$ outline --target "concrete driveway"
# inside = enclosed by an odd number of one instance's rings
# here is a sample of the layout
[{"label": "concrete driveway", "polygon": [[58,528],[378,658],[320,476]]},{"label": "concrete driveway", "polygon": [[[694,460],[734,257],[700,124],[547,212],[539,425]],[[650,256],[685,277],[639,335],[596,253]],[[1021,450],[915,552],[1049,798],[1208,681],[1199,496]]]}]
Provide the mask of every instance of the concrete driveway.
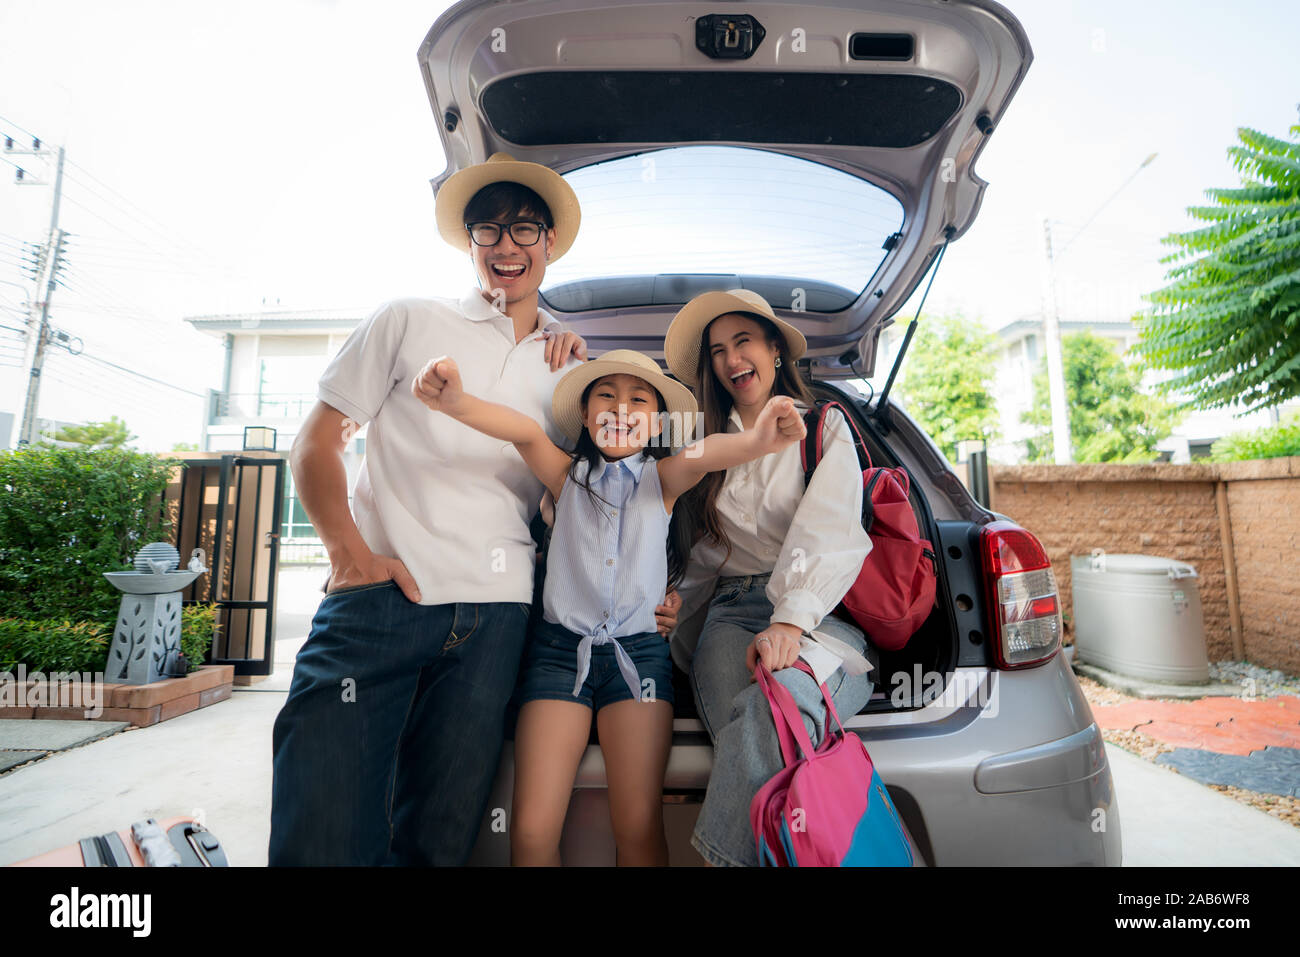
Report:
[{"label": "concrete driveway", "polygon": [[[294,656],[305,637],[324,576],[322,569],[287,568],[280,577],[276,675],[257,686],[235,689],[231,699],[151,727],[122,732],[73,750],[64,751],[0,776],[0,864],[8,864],[147,818],[196,813],[222,841],[233,865],[266,865],[271,784],[271,727],[288,689]],[[1108,745],[1122,822],[1125,866],[1300,865],[1300,830],[1171,771]]]}]

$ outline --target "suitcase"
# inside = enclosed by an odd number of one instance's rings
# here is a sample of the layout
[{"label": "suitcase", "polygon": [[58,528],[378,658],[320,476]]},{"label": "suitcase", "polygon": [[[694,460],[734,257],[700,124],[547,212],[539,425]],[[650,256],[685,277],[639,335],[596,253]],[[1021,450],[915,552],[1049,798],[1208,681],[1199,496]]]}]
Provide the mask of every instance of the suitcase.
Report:
[{"label": "suitcase", "polygon": [[207,867],[228,867],[228,861],[218,839],[192,817],[172,817],[157,821],[151,818],[136,822],[129,828],[83,839],[77,843],[17,863],[11,866],[64,867],[161,867],[174,866]]}]

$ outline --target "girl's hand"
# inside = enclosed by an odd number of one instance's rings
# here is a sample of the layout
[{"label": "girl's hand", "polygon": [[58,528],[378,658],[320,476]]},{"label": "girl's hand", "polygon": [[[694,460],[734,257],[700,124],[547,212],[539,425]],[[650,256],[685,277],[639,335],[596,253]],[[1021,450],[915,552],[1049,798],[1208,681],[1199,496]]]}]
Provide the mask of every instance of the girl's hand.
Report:
[{"label": "girl's hand", "polygon": [[682,605],[682,599],[679,593],[674,589],[667,592],[664,603],[656,607],[657,632],[666,638],[677,625],[677,617]]},{"label": "girl's hand", "polygon": [[587,346],[584,339],[572,332],[554,333],[548,328],[543,330],[542,335],[545,342],[544,358],[549,364],[552,371],[556,371],[564,366],[571,355],[583,361],[587,360]]},{"label": "girl's hand", "polygon": [[429,361],[413,381],[412,388],[413,394],[431,409],[452,414],[464,395],[458,368],[453,359],[444,356]]},{"label": "girl's hand", "polygon": [[757,441],[768,453],[779,450],[794,441],[801,440],[807,433],[800,414],[796,408],[793,399],[787,396],[774,396],[768,402],[758,416],[753,430]]},{"label": "girl's hand", "polygon": [[795,626],[787,623],[775,623],[757,635],[746,651],[746,662],[748,671],[752,673],[760,658],[769,671],[773,672],[792,666],[797,659],[801,648],[802,631]]}]

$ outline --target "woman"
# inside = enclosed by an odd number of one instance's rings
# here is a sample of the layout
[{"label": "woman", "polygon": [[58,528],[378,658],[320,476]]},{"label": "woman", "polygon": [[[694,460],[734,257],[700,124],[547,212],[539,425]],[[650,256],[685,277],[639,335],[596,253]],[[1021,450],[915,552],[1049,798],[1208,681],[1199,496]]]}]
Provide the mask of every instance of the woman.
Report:
[{"label": "woman", "polygon": [[[798,443],[723,473],[714,472],[682,499],[697,537],[682,591],[682,623],[708,602],[707,616],[694,644],[683,627],[673,634],[673,657],[690,675],[698,712],[714,743],[715,755],[709,788],[692,837],[693,847],[714,866],[758,866],[755,841],[749,822],[749,806],[758,789],[784,766],[770,709],[752,674],[760,659],[793,694],[815,746],[822,740],[826,711],[815,679],[791,665],[802,656],[826,685],[843,719],[857,713],[870,699],[878,658],[859,628],[830,614],[855,580],[872,543],[861,525],[862,482],[851,431],[840,412],[832,410],[825,421],[823,455],[805,491]],[[806,411],[814,402],[794,363],[807,348],[800,331],[778,319],[765,299],[744,289],[698,295],[676,315],[665,338],[665,356],[672,373],[696,390],[706,433],[751,429],[764,405],[775,395],[789,395]]]}]

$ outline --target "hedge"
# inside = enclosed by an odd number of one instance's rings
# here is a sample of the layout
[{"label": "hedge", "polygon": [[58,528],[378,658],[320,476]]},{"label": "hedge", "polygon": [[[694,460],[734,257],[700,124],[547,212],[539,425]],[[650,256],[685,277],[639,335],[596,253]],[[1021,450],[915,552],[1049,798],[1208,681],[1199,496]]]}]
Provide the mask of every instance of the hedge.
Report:
[{"label": "hedge", "polygon": [[170,540],[162,496],[177,462],[134,451],[29,447],[0,454],[0,616],[36,620],[46,619],[114,623],[121,594],[103,578],[103,572],[129,569],[136,550],[149,542]]}]

